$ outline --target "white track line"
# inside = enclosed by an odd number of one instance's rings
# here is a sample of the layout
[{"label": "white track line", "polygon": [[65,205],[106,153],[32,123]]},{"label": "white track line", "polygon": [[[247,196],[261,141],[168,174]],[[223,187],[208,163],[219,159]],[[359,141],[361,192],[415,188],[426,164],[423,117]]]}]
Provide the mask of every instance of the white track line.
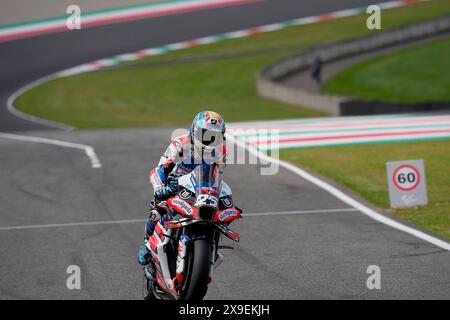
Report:
[{"label": "white track line", "polygon": [[25,120],[56,128],[61,129],[67,131],[73,131],[74,127],[60,123],[40,118],[20,111],[14,107],[14,101],[20,96],[26,92],[40,85],[56,78],[57,78],[58,72],[53,74],[49,75],[36,80],[26,85],[21,87],[10,96],[7,101],[7,109],[14,115]]},{"label": "white track line", "polygon": [[10,139],[15,140],[29,142],[46,144],[76,149],[83,150],[90,161],[93,168],[101,168],[102,166],[97,156],[93,147],[88,145],[80,144],[58,140],[45,138],[41,137],[27,136],[5,133],[0,133],[0,138]]},{"label": "white track line", "polygon": [[275,212],[271,212],[249,213],[243,213],[243,218],[250,217],[262,216],[281,215],[296,215],[300,214],[321,213],[336,213],[349,212],[360,211],[354,208],[343,208],[341,209],[327,209],[319,210],[321,209],[311,210],[291,211]]},{"label": "white track line", "polygon": [[287,162],[270,157],[254,148],[247,145],[235,138],[231,135],[227,135],[227,138],[238,146],[247,150],[248,152],[266,162],[276,164],[283,167],[331,194],[340,200],[361,212],[371,218],[379,222],[387,225],[398,230],[402,231],[421,239],[443,249],[450,251],[450,243],[444,241],[428,234],[398,222],[373,210],[347,195],[338,189],[303,170]]},{"label": "white track line", "polygon": [[[10,226],[0,227],[0,231],[24,230],[31,229],[57,228],[66,227],[90,226],[103,225],[121,224],[138,223],[146,222],[148,219],[129,219],[127,220],[109,220],[105,221],[83,222],[66,223],[54,224],[30,225],[20,226]],[[244,218],[249,217],[263,216],[278,215],[295,215],[317,213],[327,213],[348,212],[359,211],[353,208],[344,208],[342,209],[335,209],[313,210],[293,211],[275,212],[245,213],[243,214]]]}]

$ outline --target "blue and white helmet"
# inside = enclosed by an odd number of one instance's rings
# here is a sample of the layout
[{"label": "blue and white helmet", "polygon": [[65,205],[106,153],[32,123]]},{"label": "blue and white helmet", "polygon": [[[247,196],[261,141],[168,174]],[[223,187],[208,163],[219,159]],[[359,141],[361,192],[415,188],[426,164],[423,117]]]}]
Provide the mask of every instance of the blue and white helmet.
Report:
[{"label": "blue and white helmet", "polygon": [[224,143],[224,137],[226,129],[224,120],[221,115],[215,112],[211,111],[203,111],[196,115],[193,122],[190,130],[190,134],[195,147],[204,149],[207,148],[215,148]]}]

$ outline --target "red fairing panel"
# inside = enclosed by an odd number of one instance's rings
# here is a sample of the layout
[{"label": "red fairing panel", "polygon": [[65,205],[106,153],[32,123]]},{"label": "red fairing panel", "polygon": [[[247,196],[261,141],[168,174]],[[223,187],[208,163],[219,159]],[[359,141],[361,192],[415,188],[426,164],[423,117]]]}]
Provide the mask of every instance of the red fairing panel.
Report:
[{"label": "red fairing panel", "polygon": [[158,236],[157,236],[155,232],[150,238],[149,240],[151,249],[152,249],[152,251],[156,252],[157,250],[157,246],[161,241]]},{"label": "red fairing panel", "polygon": [[198,216],[197,209],[187,202],[183,200],[177,196],[170,198],[167,202],[167,204],[172,208],[183,215],[193,218],[199,219],[198,218]]},{"label": "red fairing panel", "polygon": [[218,221],[228,223],[233,221],[239,218],[241,218],[241,211],[237,208],[233,206],[234,207],[229,208],[216,212],[213,222],[217,222]]}]

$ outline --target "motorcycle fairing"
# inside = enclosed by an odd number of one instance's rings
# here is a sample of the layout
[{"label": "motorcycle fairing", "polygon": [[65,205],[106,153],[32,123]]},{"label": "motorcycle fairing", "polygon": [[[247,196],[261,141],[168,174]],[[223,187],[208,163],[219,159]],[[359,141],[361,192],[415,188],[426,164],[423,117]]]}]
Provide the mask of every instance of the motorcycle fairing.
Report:
[{"label": "motorcycle fairing", "polygon": [[[169,243],[172,232],[172,229],[165,229],[159,221],[156,228],[161,232],[154,232],[150,239],[150,245],[151,253],[154,259],[156,268],[156,282],[163,288],[168,292],[175,298],[177,298],[177,295],[173,285],[172,279],[170,273],[168,262],[168,258],[163,247]],[[169,236],[161,238],[160,234],[166,234]]]},{"label": "motorcycle fairing", "polygon": [[[178,180],[178,183],[180,188],[184,188],[188,190],[194,194],[196,193],[195,187],[195,181],[193,177],[193,173],[189,173],[180,177]],[[231,189],[226,182],[222,180],[220,184],[220,194],[219,196],[220,198],[233,195]]]},{"label": "motorcycle fairing", "polygon": [[237,208],[235,206],[228,208],[216,212],[214,218],[213,217],[213,222],[219,222],[229,223],[237,219],[241,218],[241,211]]},{"label": "motorcycle fairing", "polygon": [[239,233],[237,233],[228,228],[226,225],[220,224],[216,224],[216,225],[220,230],[223,234],[229,238],[234,241],[239,242],[240,238],[240,237]]},{"label": "motorcycle fairing", "polygon": [[170,229],[175,228],[173,229],[180,228],[181,228],[191,224],[196,223],[199,221],[188,218],[182,218],[182,219],[166,221],[165,223],[165,227]]},{"label": "motorcycle fairing", "polygon": [[233,195],[231,189],[226,182],[222,180],[221,182],[220,191],[220,198]]},{"label": "motorcycle fairing", "polygon": [[[155,227],[155,231],[146,244],[151,250],[156,270],[156,284],[171,298],[180,299],[184,291],[179,285],[184,285],[184,268],[180,262],[183,255],[183,250],[180,251],[180,241],[179,239],[176,271],[174,275],[169,265],[173,260],[173,250],[169,250],[171,253],[170,260],[167,251],[169,241],[178,240],[172,236],[174,231],[178,238],[180,232],[173,229],[188,227],[188,230],[211,230],[214,237],[210,239],[210,235],[192,234],[187,233],[191,241],[202,241],[206,239],[212,242],[212,251],[208,279],[208,284],[213,276],[213,271],[221,262],[220,256],[217,252],[217,248],[220,237],[217,232],[210,229],[210,225],[224,235],[234,241],[239,242],[239,234],[228,229],[228,223],[241,217],[241,210],[233,205],[231,198],[231,190],[228,185],[219,178],[217,167],[199,166],[191,173],[181,176],[178,180],[178,193],[165,202],[173,216],[169,221],[160,220]],[[204,224],[197,227],[190,227],[191,224]]]},{"label": "motorcycle fairing", "polygon": [[191,180],[192,174],[190,173],[182,176],[178,179],[178,183],[180,187],[183,187],[195,194],[194,184],[193,184]]},{"label": "motorcycle fairing", "polygon": [[192,217],[194,218],[198,218],[198,213],[196,208],[186,201],[182,199],[178,196],[174,196],[176,197],[171,198],[167,201],[167,205],[178,212],[186,216]]}]

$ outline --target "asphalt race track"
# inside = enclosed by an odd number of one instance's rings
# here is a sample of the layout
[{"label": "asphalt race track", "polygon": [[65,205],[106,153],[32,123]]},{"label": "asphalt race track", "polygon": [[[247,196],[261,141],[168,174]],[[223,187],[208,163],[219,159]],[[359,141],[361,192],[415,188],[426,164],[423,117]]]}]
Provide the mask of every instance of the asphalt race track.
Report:
[{"label": "asphalt race track", "polygon": [[[103,167],[95,170],[82,151],[42,144],[0,138],[0,299],[141,299],[142,272],[136,261],[137,248],[142,242],[145,214],[151,192],[147,177],[148,171],[155,165],[168,143],[172,129],[129,129],[62,132],[14,117],[6,109],[6,99],[18,88],[38,78],[62,69],[107,56],[207,35],[372,3],[374,1],[318,1],[276,0],[118,24],[15,41],[0,44],[0,132],[12,131],[16,134],[26,134],[86,144],[94,147]],[[372,220],[319,188],[283,169],[276,176],[261,176],[257,165],[232,165],[227,168],[224,178],[233,189],[235,202],[249,215],[233,227],[243,236],[233,251],[224,251],[225,261],[217,271],[206,299],[399,299],[450,298],[450,253],[436,246]],[[68,290],[66,286],[68,265],[78,265],[81,270],[81,290]],[[381,290],[368,290],[366,269],[369,265],[378,265],[381,270]]]}]

